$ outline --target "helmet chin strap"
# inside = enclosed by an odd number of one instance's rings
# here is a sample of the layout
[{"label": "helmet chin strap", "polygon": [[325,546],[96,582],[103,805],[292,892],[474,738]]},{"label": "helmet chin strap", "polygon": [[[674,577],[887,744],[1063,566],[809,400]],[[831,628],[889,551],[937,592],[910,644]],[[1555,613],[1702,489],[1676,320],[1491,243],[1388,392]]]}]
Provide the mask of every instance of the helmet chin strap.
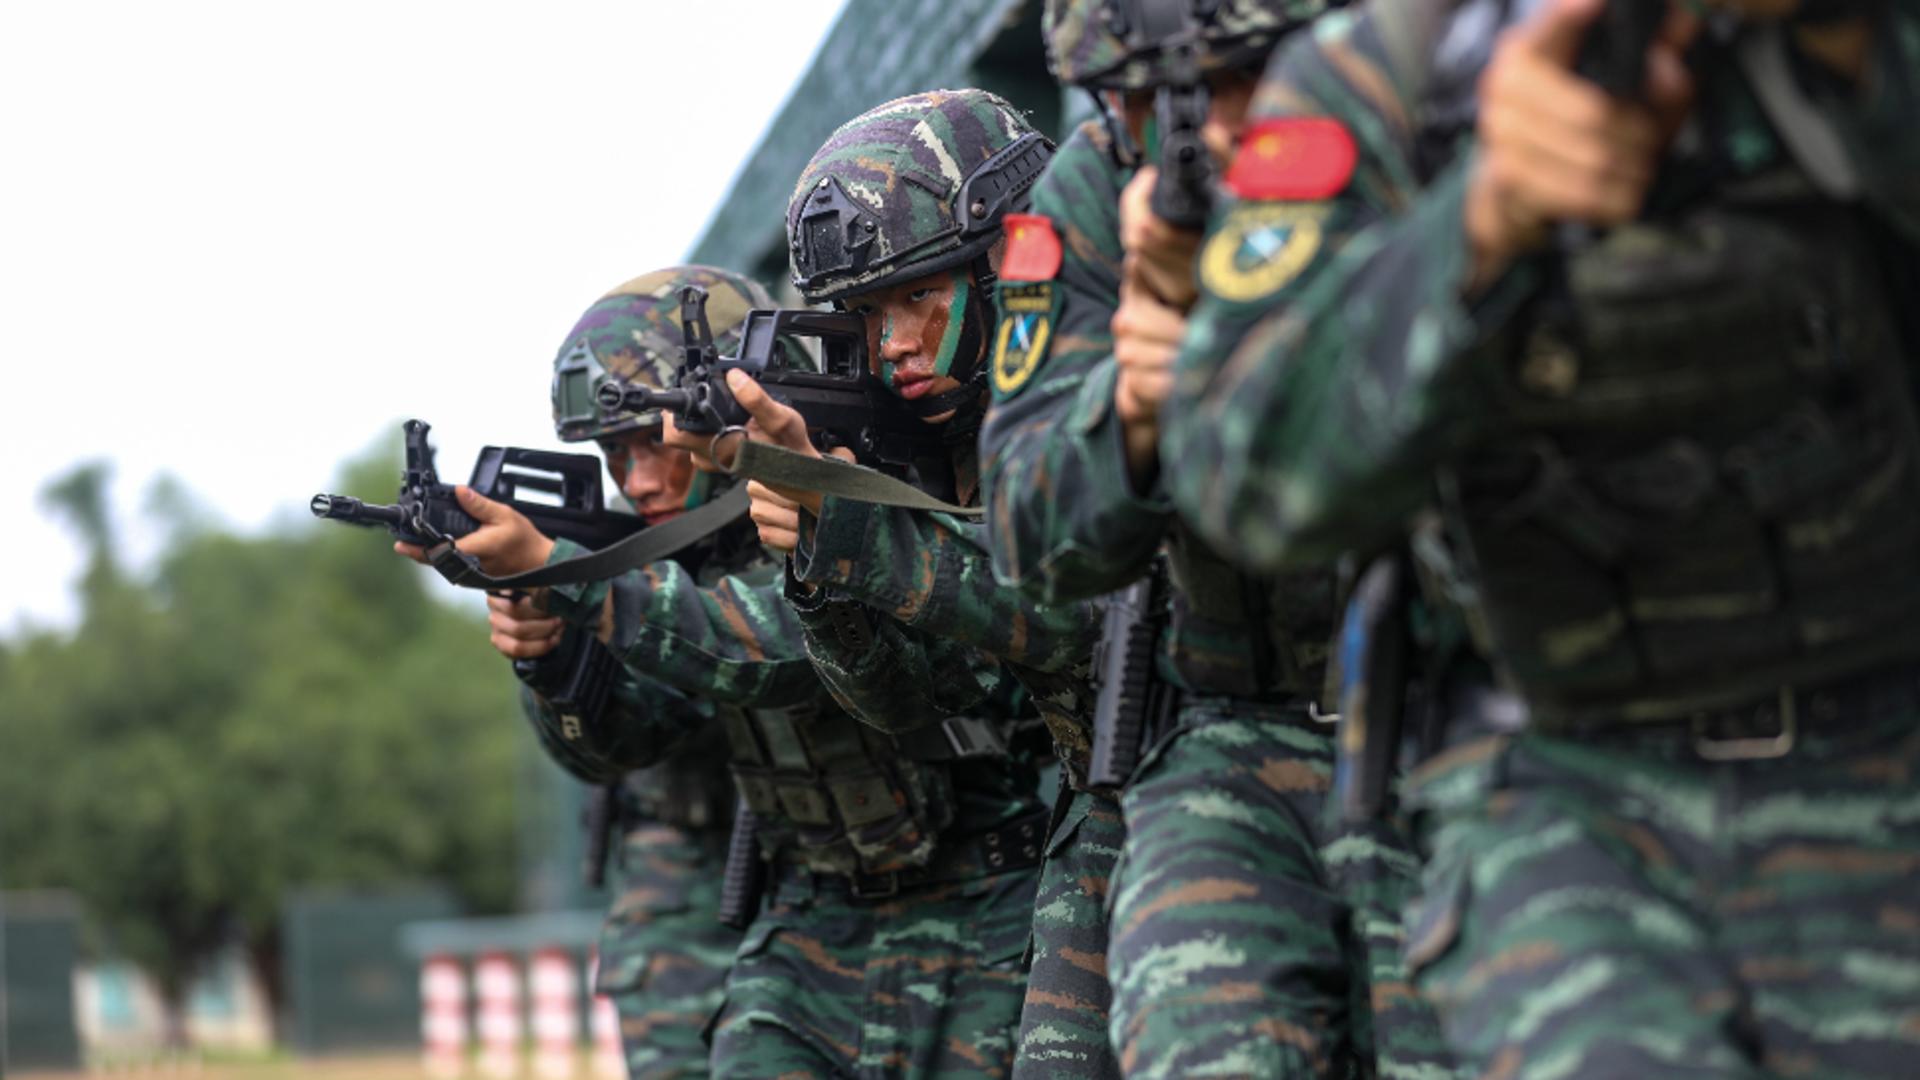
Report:
[{"label": "helmet chin strap", "polygon": [[924,418],[956,410],[962,412],[981,409],[986,373],[985,348],[993,318],[993,307],[990,298],[998,277],[985,253],[973,258],[971,265],[973,279],[966,291],[966,297],[950,356],[944,358],[948,364],[946,375],[957,380],[961,385],[944,393],[928,396],[908,403],[910,410]]}]

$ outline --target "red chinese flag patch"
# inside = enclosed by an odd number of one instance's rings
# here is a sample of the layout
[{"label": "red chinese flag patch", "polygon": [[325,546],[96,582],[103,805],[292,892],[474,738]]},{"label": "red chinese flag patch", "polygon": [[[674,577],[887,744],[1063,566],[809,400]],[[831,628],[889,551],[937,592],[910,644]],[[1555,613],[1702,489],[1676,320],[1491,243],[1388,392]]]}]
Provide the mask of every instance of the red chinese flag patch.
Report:
[{"label": "red chinese flag patch", "polygon": [[1002,218],[1007,244],[999,275],[1001,279],[1019,282],[1041,282],[1053,280],[1061,266],[1063,251],[1061,242],[1048,217],[1032,214],[1007,214]]},{"label": "red chinese flag patch", "polygon": [[1274,201],[1305,201],[1326,199],[1340,192],[1351,178],[1357,159],[1357,148],[1351,135],[1339,121],[1323,117],[1300,117],[1263,120],[1246,132],[1224,182],[1241,198]]}]

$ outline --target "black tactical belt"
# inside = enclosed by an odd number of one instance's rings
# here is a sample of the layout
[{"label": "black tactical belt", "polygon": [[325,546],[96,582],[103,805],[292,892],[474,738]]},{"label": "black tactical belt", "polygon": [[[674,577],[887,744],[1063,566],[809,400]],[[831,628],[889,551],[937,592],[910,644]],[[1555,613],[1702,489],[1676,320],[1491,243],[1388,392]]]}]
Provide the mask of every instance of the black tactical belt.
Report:
[{"label": "black tactical belt", "polygon": [[786,861],[775,870],[774,893],[789,889],[829,895],[843,895],[859,901],[880,901],[930,885],[962,881],[1037,865],[1041,861],[1048,814],[1035,814],[975,836],[940,840],[928,865],[883,873],[844,874],[815,870],[804,864],[798,851],[782,854]]},{"label": "black tactical belt", "polygon": [[1554,718],[1531,722],[1526,704],[1514,693],[1477,684],[1455,687],[1451,697],[1452,714],[1460,720],[1478,720],[1481,727],[1512,733],[1527,727],[1552,736],[1597,740],[1686,741],[1697,756],[1709,761],[1739,761],[1778,758],[1791,753],[1801,731],[1833,735],[1869,728],[1899,713],[1920,713],[1920,664],[1905,662],[1828,683],[1807,687],[1785,686],[1740,705],[1705,709],[1661,719]]}]

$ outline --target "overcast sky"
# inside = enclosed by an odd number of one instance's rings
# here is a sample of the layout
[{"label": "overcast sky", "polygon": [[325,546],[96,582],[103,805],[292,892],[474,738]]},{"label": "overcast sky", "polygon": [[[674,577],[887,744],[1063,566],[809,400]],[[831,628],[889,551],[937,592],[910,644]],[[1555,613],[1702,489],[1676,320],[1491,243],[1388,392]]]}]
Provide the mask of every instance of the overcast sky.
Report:
[{"label": "overcast sky", "polygon": [[0,5],[0,409],[6,472],[0,499],[11,571],[0,586],[0,632],[72,619],[70,584],[81,564],[72,537],[36,504],[45,480],[91,457],[114,462],[114,503],[133,556],[150,556],[157,537],[139,521],[143,493],[160,472],[172,472],[228,525],[247,531],[303,509],[343,460],[398,434],[397,421],[415,415],[434,423],[443,474],[462,480],[483,443],[554,446],[546,402],[550,360],[572,322],[601,292],[638,273],[681,260],[831,23],[841,0],[640,0],[527,4],[398,0],[310,3],[172,1]]}]

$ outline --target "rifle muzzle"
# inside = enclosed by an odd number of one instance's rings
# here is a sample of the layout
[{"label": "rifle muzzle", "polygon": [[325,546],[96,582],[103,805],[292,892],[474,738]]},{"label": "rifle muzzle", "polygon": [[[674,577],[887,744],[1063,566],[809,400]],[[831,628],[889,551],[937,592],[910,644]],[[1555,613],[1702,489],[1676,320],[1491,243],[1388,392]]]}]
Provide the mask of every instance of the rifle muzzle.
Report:
[{"label": "rifle muzzle", "polygon": [[605,383],[596,391],[596,399],[601,407],[610,412],[639,412],[654,409],[663,409],[678,415],[686,413],[692,407],[692,395],[686,390],[664,390],[641,386]]},{"label": "rifle muzzle", "polygon": [[406,513],[398,506],[368,504],[348,496],[322,493],[314,495],[310,503],[310,511],[317,518],[337,520],[352,524],[368,526],[385,525],[391,527],[406,524]]}]

